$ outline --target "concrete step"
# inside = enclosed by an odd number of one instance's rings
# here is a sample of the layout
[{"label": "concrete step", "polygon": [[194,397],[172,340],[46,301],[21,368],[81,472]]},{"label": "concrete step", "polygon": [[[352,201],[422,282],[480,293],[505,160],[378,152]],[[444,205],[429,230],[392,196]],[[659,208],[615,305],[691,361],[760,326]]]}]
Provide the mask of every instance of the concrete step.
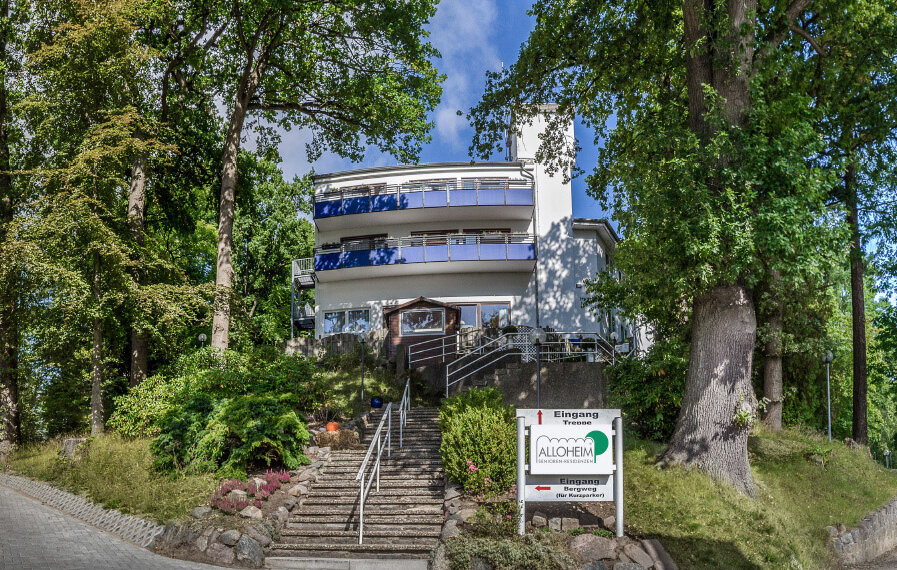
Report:
[{"label": "concrete step", "polygon": [[269,548],[270,556],[311,556],[315,557],[330,556],[344,558],[348,558],[365,555],[379,557],[397,557],[404,556],[420,558],[428,558],[437,541],[434,540],[432,544],[391,545],[387,544],[337,544],[329,543],[316,544],[311,548],[307,545],[301,545],[278,543],[273,543]]},{"label": "concrete step", "polygon": [[[387,481],[391,486],[396,482],[401,481],[416,480],[426,481],[431,484],[443,481],[444,473],[440,470],[427,470],[419,472],[411,472],[407,470],[403,472],[391,471],[382,470],[380,474],[381,486]],[[338,472],[324,473],[319,482],[340,481],[356,481],[356,472],[348,471],[344,472]],[[371,473],[372,469],[368,469],[366,477]]]},{"label": "concrete step", "polygon": [[[434,497],[385,495],[375,491],[373,486],[370,494],[368,495],[366,501],[366,509],[371,505],[394,505],[398,507],[401,505],[442,505],[444,502],[444,497]],[[318,496],[313,493],[306,496],[302,503],[302,508],[307,506],[330,505],[350,505],[357,504],[358,500],[357,494],[353,495],[339,496]]]},{"label": "concrete step", "polygon": [[[381,476],[381,490],[388,489],[394,490],[397,492],[419,492],[423,489],[435,490],[442,491],[444,484],[442,477],[430,477],[423,479],[392,479],[388,480],[388,486],[384,484],[384,478]],[[331,490],[346,489],[359,489],[359,482],[353,479],[323,479],[313,484],[309,490],[313,493]]]},{"label": "concrete step", "polygon": [[[443,522],[441,517],[432,517],[428,523],[402,523],[395,521],[388,523],[372,523],[366,515],[365,520],[365,532],[371,531],[386,532],[416,532],[440,535]],[[344,520],[339,522],[322,523],[312,522],[294,522],[289,519],[283,530],[296,531],[314,531],[323,533],[336,532],[352,532],[357,533],[358,528],[357,521],[348,522]]]},{"label": "concrete step", "polygon": [[[365,516],[365,525],[393,525],[432,524],[442,525],[444,521],[444,515],[422,514],[390,514],[370,513],[366,511]],[[351,516],[331,514],[322,515],[298,513],[293,512],[288,522],[296,524],[305,523],[322,525],[332,523],[346,525],[346,528],[356,528],[358,523],[358,516],[356,512]]]},{"label": "concrete step", "polygon": [[[413,528],[374,526],[365,525],[364,540],[378,538],[437,538],[441,536],[441,529],[438,525],[420,526]],[[358,535],[357,529],[351,530],[339,529],[341,530],[314,528],[285,528],[281,530],[282,541],[286,543],[295,543],[297,538],[329,538],[336,539],[349,538],[357,541]]]},{"label": "concrete step", "polygon": [[[442,485],[437,486],[415,487],[387,487],[383,485],[381,479],[381,489],[377,494],[378,496],[399,497],[414,497],[425,498],[436,497],[440,498],[444,497],[444,491]],[[359,492],[359,485],[349,486],[337,488],[315,488],[305,497],[357,497]]]},{"label": "concrete step", "polygon": [[[365,515],[397,515],[401,516],[408,515],[430,515],[443,516],[443,504],[428,504],[414,505],[395,503],[372,504],[368,502],[365,506]],[[347,516],[356,516],[359,509],[357,502],[352,503],[321,505],[309,505],[303,504],[298,511],[299,516],[321,515],[334,516],[342,515]]]},{"label": "concrete step", "polygon": [[265,568],[276,570],[428,570],[428,560],[415,558],[404,558],[400,559],[389,557],[368,559],[356,558],[331,558],[309,557],[283,556],[267,556]]}]

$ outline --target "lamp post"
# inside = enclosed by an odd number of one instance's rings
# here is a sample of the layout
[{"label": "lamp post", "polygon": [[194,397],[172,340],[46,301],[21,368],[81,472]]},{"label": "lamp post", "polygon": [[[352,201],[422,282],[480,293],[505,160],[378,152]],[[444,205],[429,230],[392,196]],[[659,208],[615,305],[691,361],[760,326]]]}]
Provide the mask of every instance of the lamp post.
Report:
[{"label": "lamp post", "polygon": [[886,468],[890,469],[891,468],[890,459],[890,455],[891,453],[889,449],[885,449],[883,453],[884,453],[885,459],[885,464]]},{"label": "lamp post", "polygon": [[207,335],[205,333],[201,333],[198,335],[198,339],[201,344],[201,348],[204,348],[204,343],[205,343],[207,339]]},{"label": "lamp post", "polygon": [[616,331],[610,333],[610,338],[612,346],[612,365],[615,365],[616,345],[618,338]]},{"label": "lamp post", "polygon": [[827,415],[828,437],[828,441],[832,440],[831,431],[831,408],[830,385],[830,365],[833,360],[833,354],[829,349],[823,356],[822,361],[826,366],[827,396]]},{"label": "lamp post", "polygon": [[365,362],[366,335],[363,333],[359,333],[358,338],[361,348],[361,399],[362,405],[364,402],[364,381],[365,367],[364,360]]},{"label": "lamp post", "polygon": [[536,358],[537,368],[536,372],[537,380],[537,408],[541,408],[541,348],[546,339],[546,332],[541,328],[536,327],[530,333],[530,339],[536,350]]}]

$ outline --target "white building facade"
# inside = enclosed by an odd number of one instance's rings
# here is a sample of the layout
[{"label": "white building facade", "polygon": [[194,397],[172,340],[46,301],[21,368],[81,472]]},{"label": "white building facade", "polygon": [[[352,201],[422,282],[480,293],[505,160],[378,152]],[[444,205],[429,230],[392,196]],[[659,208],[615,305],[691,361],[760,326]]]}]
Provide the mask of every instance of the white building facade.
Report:
[{"label": "white building facade", "polygon": [[[421,297],[460,308],[461,327],[504,327],[511,325],[548,328],[563,332],[584,332],[625,341],[633,338],[633,329],[612,310],[597,310],[584,304],[587,293],[584,283],[606,269],[618,238],[608,221],[573,218],[571,184],[559,173],[551,175],[535,159],[541,130],[546,126],[545,116],[538,117],[510,142],[509,161],[424,164],[362,169],[315,177],[314,215],[316,242],[315,257],[293,263],[294,299],[302,288],[315,287],[315,305],[304,320],[317,338],[341,332],[375,331],[387,327],[384,311]],[[397,334],[412,336],[434,336],[445,332],[446,318],[437,307],[417,308],[402,316]],[[573,139],[572,123],[565,135]]]}]

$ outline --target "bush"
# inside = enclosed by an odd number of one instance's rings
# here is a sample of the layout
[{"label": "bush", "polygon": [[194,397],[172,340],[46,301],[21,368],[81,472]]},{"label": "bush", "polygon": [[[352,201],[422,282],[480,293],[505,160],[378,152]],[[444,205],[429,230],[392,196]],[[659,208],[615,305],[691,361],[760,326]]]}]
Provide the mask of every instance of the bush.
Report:
[{"label": "bush", "polygon": [[497,570],[524,570],[571,569],[579,567],[571,556],[565,552],[563,542],[565,536],[553,533],[540,533],[521,537],[497,539],[461,536],[447,541],[447,556],[452,570],[466,570],[473,567],[474,559],[481,559]]},{"label": "bush", "polygon": [[311,439],[304,422],[295,411],[298,405],[297,398],[290,394],[276,395],[243,395],[215,402],[207,395],[197,395],[181,407],[170,410],[161,422],[161,433],[153,442],[151,448],[156,457],[155,466],[162,470],[186,468],[191,471],[200,472],[218,469],[221,474],[244,476],[248,468],[278,464],[292,470],[309,461],[302,452],[302,446]]},{"label": "bush", "polygon": [[440,414],[443,439],[440,449],[446,474],[452,480],[462,485],[467,492],[476,494],[505,492],[516,482],[516,426],[512,407],[503,403],[499,391],[492,389],[468,391],[446,401]]},{"label": "bush", "polygon": [[127,437],[141,437],[154,436],[160,434],[160,423],[168,412],[176,409],[195,396],[205,395],[214,401],[235,396],[253,394],[294,394],[297,412],[310,412],[324,405],[330,395],[326,380],[316,373],[316,368],[303,357],[284,355],[273,347],[259,347],[246,352],[230,351],[221,352],[215,349],[198,350],[181,358],[169,368],[150,378],[115,400],[115,409],[108,423],[110,428]]},{"label": "bush", "polygon": [[613,405],[620,407],[630,428],[642,438],[658,441],[667,441],[673,433],[683,397],[688,360],[687,348],[684,344],[672,341],[660,341],[654,345],[644,359],[632,357],[620,359],[614,365],[607,368],[610,397]]}]

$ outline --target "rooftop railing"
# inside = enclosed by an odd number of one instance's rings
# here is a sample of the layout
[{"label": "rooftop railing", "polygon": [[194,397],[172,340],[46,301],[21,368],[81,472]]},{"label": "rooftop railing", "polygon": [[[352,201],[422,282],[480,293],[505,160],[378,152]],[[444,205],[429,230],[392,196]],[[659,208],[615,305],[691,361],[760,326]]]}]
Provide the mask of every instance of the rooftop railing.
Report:
[{"label": "rooftop railing", "polygon": [[523,180],[477,178],[458,180],[409,182],[397,185],[368,185],[332,190],[316,193],[314,197],[314,215],[315,219],[344,215],[420,208],[470,206],[530,206],[534,204],[533,181]]}]

